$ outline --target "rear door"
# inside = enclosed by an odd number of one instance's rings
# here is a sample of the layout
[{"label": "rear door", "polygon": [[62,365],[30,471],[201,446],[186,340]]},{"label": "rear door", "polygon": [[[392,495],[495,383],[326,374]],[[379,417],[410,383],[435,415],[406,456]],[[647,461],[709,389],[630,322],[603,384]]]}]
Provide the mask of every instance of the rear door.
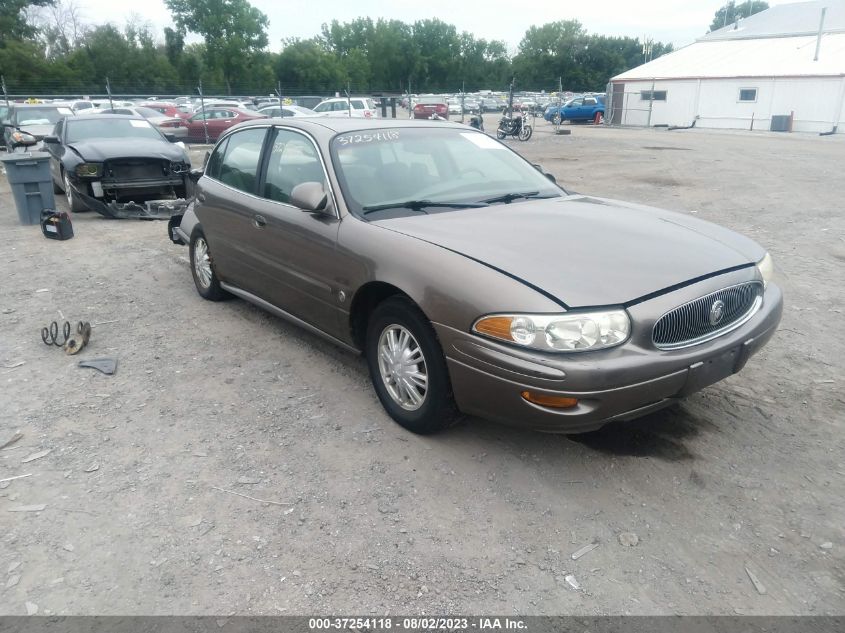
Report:
[{"label": "rear door", "polygon": [[256,275],[263,270],[254,250],[255,228],[253,224],[255,213],[253,208],[257,199],[256,195],[261,158],[268,127],[255,127],[236,132],[228,137],[216,147],[210,158],[204,175],[197,184],[195,210],[206,236],[216,270],[221,280],[254,292]]}]

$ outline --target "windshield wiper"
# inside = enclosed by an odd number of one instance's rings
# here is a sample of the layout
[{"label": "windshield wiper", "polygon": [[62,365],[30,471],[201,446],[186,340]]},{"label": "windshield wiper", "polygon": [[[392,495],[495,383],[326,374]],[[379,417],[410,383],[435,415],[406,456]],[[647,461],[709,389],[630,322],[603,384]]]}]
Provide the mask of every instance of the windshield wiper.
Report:
[{"label": "windshield wiper", "polygon": [[489,206],[485,203],[474,203],[468,202],[464,203],[458,202],[441,202],[429,200],[410,200],[408,201],[371,205],[362,207],[363,214],[389,209],[408,209],[425,212],[424,209],[428,207],[435,207],[461,209],[466,208],[479,208]]},{"label": "windshield wiper", "polygon": [[483,200],[484,203],[490,204],[502,202],[506,204],[518,199],[525,199],[540,196],[540,191],[529,191],[527,192],[518,192],[508,193],[498,196]]}]

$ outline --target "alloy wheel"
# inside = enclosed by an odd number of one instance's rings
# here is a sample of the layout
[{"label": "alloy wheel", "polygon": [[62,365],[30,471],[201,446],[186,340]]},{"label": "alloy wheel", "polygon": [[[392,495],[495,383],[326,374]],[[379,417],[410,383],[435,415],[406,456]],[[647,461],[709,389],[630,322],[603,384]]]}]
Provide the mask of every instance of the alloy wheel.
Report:
[{"label": "alloy wheel", "polygon": [[211,261],[206,241],[202,236],[195,239],[194,248],[194,267],[197,279],[201,286],[206,289],[210,287],[212,278],[212,274]]}]

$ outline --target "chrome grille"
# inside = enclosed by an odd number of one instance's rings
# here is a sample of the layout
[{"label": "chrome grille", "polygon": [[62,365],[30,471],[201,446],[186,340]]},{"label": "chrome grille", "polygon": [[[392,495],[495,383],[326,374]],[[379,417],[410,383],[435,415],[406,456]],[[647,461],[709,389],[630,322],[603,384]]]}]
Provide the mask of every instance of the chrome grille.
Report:
[{"label": "chrome grille", "polygon": [[[690,346],[710,340],[739,327],[756,312],[762,301],[763,287],[761,283],[755,281],[732,286],[704,296],[682,305],[666,313],[655,323],[652,336],[655,346],[661,349],[672,349]],[[718,308],[714,308],[720,301],[722,305],[722,314],[720,319],[711,318],[711,311],[718,312]]]}]

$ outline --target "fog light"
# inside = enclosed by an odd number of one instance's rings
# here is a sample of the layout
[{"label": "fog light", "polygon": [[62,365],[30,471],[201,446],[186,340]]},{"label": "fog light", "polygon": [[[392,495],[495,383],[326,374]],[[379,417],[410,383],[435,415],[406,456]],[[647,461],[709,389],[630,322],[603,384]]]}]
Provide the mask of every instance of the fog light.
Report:
[{"label": "fog light", "polygon": [[520,394],[527,401],[537,405],[552,408],[558,408],[562,409],[571,408],[577,406],[578,402],[576,398],[557,396],[553,396],[541,394],[536,394],[529,391],[524,391]]}]

